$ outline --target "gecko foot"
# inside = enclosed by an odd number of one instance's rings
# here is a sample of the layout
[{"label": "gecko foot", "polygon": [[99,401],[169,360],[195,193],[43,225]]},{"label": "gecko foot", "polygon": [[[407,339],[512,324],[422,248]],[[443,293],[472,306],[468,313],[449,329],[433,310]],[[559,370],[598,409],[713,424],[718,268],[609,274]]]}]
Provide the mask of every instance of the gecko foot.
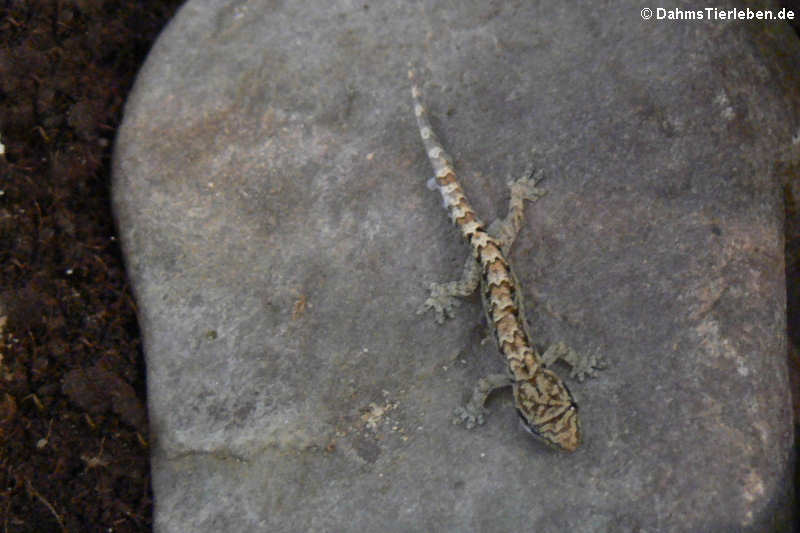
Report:
[{"label": "gecko foot", "polygon": [[508,183],[512,197],[519,198],[524,200],[535,201],[546,194],[546,190],[536,186],[543,178],[543,170],[538,170],[534,173],[532,168],[529,168],[522,177]]},{"label": "gecko foot", "polygon": [[468,405],[456,407],[453,411],[452,423],[455,425],[459,425],[463,423],[467,429],[472,429],[477,425],[483,425],[485,422],[486,411],[483,407],[476,411],[471,405],[467,404]]},{"label": "gecko foot", "polygon": [[431,283],[429,286],[430,291],[430,295],[418,310],[416,314],[423,314],[429,309],[433,309],[435,313],[435,319],[437,323],[442,324],[446,318],[453,318],[453,308],[458,306],[462,303],[458,299],[448,292],[446,284]]},{"label": "gecko foot", "polygon": [[511,385],[513,381],[509,374],[504,373],[502,374],[491,374],[479,380],[468,403],[463,406],[455,408],[453,412],[453,424],[457,425],[463,423],[467,429],[471,429],[478,425],[483,425],[489,412],[483,407],[488,397],[494,390]]},{"label": "gecko foot", "polygon": [[560,359],[566,363],[571,367],[570,377],[576,379],[581,382],[587,377],[594,377],[597,371],[607,367],[607,363],[603,357],[592,354],[580,354],[573,349],[569,347],[563,342],[559,342],[550,346],[542,355],[542,359],[546,366],[550,366]]}]

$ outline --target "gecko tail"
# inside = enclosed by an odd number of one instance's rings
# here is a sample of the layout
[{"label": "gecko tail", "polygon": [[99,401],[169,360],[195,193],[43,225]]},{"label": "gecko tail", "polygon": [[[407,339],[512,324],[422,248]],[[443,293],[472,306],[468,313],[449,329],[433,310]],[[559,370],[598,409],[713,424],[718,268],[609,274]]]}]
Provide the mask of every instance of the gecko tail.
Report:
[{"label": "gecko tail", "polygon": [[408,70],[408,76],[412,84],[411,89],[411,93],[414,106],[414,113],[417,120],[419,131],[429,159],[433,167],[435,176],[440,179],[448,174],[455,174],[451,157],[444,149],[441,142],[435,133],[428,118],[428,114],[426,109],[421,102],[421,91],[416,82],[414,70]]}]

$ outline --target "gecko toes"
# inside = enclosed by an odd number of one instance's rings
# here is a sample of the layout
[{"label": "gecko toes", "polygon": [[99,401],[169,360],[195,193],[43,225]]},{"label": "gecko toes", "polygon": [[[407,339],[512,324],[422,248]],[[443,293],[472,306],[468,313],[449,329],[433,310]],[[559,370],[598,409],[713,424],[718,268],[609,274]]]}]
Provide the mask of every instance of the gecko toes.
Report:
[{"label": "gecko toes", "polygon": [[531,201],[535,201],[546,194],[546,190],[536,186],[537,180],[526,178],[522,178],[510,184],[511,194],[516,197]]},{"label": "gecko toes", "polygon": [[608,362],[604,357],[595,355],[589,355],[583,357],[577,365],[571,370],[571,376],[581,382],[587,377],[595,377],[599,371],[608,367]]},{"label": "gecko toes", "polygon": [[571,367],[570,373],[570,377],[580,382],[584,381],[587,377],[594,377],[598,371],[608,367],[606,360],[601,356],[593,354],[582,354],[577,352],[563,342],[559,342],[549,347],[541,357],[546,366],[550,366],[560,359]]},{"label": "gecko toes", "polygon": [[472,429],[477,425],[483,425],[485,422],[485,410],[481,409],[476,412],[468,406],[458,406],[453,411],[452,423],[455,425],[459,425],[464,424],[467,429]]},{"label": "gecko toes", "polygon": [[446,318],[453,318],[453,309],[462,304],[459,300],[445,291],[442,285],[435,283],[429,284],[430,295],[418,310],[416,314],[422,314],[431,308],[435,314],[435,319],[437,323],[442,324]]}]

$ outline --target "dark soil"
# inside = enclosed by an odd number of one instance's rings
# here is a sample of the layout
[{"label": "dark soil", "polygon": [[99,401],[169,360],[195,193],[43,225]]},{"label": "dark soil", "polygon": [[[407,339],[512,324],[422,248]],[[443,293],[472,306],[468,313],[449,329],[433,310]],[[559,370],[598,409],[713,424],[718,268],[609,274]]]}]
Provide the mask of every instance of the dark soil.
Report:
[{"label": "dark soil", "polygon": [[[144,532],[153,529],[144,366],[134,302],[129,289],[111,215],[109,199],[111,147],[127,93],[152,42],[182,0],[122,1],[80,0],[6,1],[0,6],[0,139],[6,152],[0,156],[0,426],[0,526],[3,532]],[[792,371],[796,390],[800,383],[797,343],[800,339],[800,214],[796,200],[800,194],[795,168],[787,178],[787,267]]]},{"label": "dark soil", "polygon": [[135,532],[153,530],[144,370],[135,306],[128,285],[109,207],[111,147],[133,79],[155,37],[182,2],[178,0],[134,1],[2,1],[0,9],[0,138],[6,154],[0,156],[0,426],[0,527],[3,532]]}]

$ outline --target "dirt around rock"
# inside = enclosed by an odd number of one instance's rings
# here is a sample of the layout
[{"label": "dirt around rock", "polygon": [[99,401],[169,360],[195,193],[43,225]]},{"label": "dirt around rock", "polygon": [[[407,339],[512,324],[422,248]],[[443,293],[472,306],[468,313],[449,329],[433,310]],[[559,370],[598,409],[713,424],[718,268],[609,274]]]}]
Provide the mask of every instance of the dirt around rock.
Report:
[{"label": "dirt around rock", "polygon": [[144,372],[135,305],[129,289],[111,215],[109,197],[111,149],[125,99],[135,75],[155,37],[182,2],[178,0],[92,2],[79,0],[52,2],[5,2],[0,11],[0,289],[0,532],[96,531],[134,532],[151,531],[152,514]]}]

